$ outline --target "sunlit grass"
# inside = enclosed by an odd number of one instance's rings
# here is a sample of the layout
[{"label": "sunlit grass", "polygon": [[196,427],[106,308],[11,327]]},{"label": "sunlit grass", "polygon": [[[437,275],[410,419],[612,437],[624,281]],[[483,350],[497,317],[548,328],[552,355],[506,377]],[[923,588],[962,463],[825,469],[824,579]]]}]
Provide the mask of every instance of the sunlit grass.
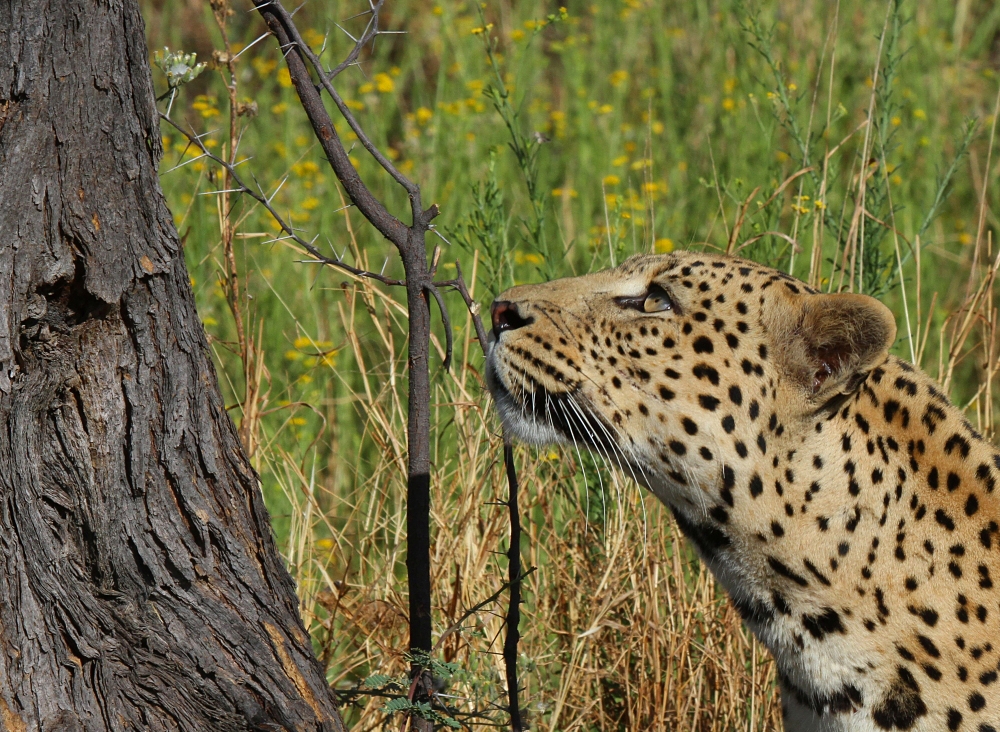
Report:
[{"label": "sunlit grass", "polygon": [[[460,261],[483,303],[502,286],[610,266],[634,252],[747,246],[739,252],[810,280],[822,288],[877,289],[900,319],[898,351],[943,380],[977,426],[992,431],[997,353],[990,269],[995,257],[998,158],[991,146],[999,81],[989,45],[1000,21],[990,2],[973,2],[959,19],[951,2],[904,4],[897,50],[878,53],[887,7],[864,3],[770,2],[758,18],[740,3],[656,3],[631,0],[566,6],[487,4],[481,17],[474,3],[391,3],[385,22],[406,35],[382,36],[336,83],[375,143],[444,211],[437,220],[443,277]],[[253,457],[286,559],[298,583],[304,618],[333,684],[346,688],[376,671],[399,673],[406,644],[404,560],[406,332],[404,295],[305,263],[264,210],[231,198],[235,263],[248,298],[237,303],[254,353],[244,365],[226,289],[221,177],[183,138],[163,127],[162,182],[185,248],[200,315],[209,335],[230,413],[237,424],[252,421]],[[572,451],[519,451],[529,567],[522,644],[526,702],[535,727],[554,729],[770,730],[777,722],[771,665],[674,530],[666,511],[621,476]],[[481,385],[481,355],[462,302],[449,294],[458,352],[452,374],[442,371],[443,334],[436,319],[433,408],[435,632],[440,633],[503,582],[506,526],[496,424]],[[240,163],[307,240],[370,269],[400,274],[395,253],[348,204],[312,135],[274,43],[266,38],[238,57]],[[227,23],[231,47],[225,50],[208,4],[166,2],[145,8],[151,47],[238,53],[264,31],[257,15],[238,5]],[[486,611],[441,641],[440,654],[464,667],[449,691],[482,709],[502,692],[500,615]],[[204,134],[212,152],[225,149],[229,138],[229,97],[217,69],[181,89],[171,114]],[[316,3],[295,15],[308,42],[332,64],[347,52],[349,40],[335,25],[365,5]],[[489,89],[502,87],[537,160],[533,199]],[[369,185],[405,221],[406,196],[357,145],[350,157]],[[348,720],[359,729],[374,728],[382,719],[378,700],[351,709]],[[882,223],[860,216],[855,249],[844,249],[864,179],[867,207]],[[958,158],[948,194],[927,227],[942,178]],[[960,156],[969,116],[980,122],[966,155]],[[354,136],[341,120],[337,127],[350,149]],[[493,69],[483,42],[495,40]]]}]

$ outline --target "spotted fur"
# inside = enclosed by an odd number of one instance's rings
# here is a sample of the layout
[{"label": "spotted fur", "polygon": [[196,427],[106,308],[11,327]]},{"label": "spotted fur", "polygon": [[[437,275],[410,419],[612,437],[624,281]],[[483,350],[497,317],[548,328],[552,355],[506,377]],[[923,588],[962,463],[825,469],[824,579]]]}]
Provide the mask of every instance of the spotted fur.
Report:
[{"label": "spotted fur", "polygon": [[995,490],[1000,474],[1000,454],[974,430],[929,377],[887,352],[896,335],[890,311],[871,297],[822,294],[778,271],[735,258],[685,253],[633,257],[612,271],[509,290],[494,303],[494,340],[486,374],[505,426],[527,443],[584,443],[629,473],[667,504],[744,619],[777,661],[786,731],[871,732],[878,730],[997,732],[1000,728],[1000,513]]}]

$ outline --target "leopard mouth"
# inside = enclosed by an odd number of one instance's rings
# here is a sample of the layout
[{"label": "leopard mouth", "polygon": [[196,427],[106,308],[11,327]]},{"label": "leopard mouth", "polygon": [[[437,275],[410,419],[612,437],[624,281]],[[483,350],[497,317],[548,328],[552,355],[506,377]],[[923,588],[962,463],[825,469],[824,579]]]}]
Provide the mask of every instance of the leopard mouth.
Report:
[{"label": "leopard mouth", "polygon": [[526,372],[521,373],[523,385],[512,389],[506,383],[500,372],[511,370],[510,364],[501,364],[495,346],[487,358],[486,383],[493,396],[505,428],[515,437],[524,442],[540,446],[557,443],[586,448],[606,456],[622,456],[622,446],[614,437],[618,430],[606,422],[591,405],[578,384],[565,391],[556,393],[548,390]]}]

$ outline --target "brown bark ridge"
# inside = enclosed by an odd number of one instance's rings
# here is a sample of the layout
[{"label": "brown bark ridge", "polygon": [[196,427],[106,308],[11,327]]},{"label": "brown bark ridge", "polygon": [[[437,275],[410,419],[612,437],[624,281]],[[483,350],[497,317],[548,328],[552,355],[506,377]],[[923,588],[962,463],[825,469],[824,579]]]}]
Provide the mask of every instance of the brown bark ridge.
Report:
[{"label": "brown bark ridge", "polygon": [[343,730],[331,695],[300,619],[294,588],[276,550],[257,480],[224,408],[175,229],[156,179],[161,147],[142,21],[135,0],[2,0],[0,4],[0,728],[7,730]]}]

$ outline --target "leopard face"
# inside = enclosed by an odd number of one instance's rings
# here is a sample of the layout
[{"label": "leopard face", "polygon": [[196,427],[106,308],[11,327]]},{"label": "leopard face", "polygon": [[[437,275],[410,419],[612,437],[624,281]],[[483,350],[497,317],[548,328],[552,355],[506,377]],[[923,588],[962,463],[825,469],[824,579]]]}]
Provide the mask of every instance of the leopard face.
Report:
[{"label": "leopard face", "polygon": [[753,631],[777,660],[787,730],[1000,730],[1000,595],[993,589],[1000,517],[993,491],[1000,472],[1000,458],[922,372],[887,353],[895,337],[895,323],[886,306],[866,296],[820,293],[778,271],[736,258],[682,252],[632,258],[614,270],[508,290],[492,305],[493,335],[486,376],[506,429],[527,443],[585,445],[656,494],[669,508]]}]

